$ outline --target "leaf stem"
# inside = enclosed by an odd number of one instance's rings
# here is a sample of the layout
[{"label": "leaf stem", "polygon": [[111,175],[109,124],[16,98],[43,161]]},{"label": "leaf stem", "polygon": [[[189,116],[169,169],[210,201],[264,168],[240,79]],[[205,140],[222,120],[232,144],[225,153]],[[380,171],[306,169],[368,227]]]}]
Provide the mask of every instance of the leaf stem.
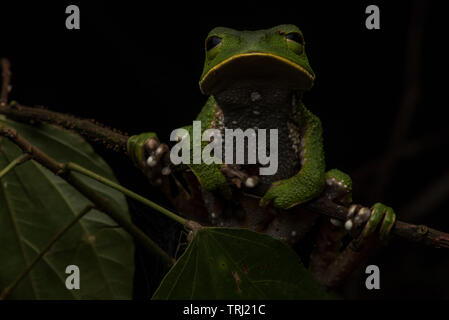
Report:
[{"label": "leaf stem", "polygon": [[4,176],[10,171],[20,164],[25,162],[31,158],[29,154],[27,153],[22,153],[21,155],[9,163],[4,169],[0,171],[0,180]]},{"label": "leaf stem", "polygon": [[92,205],[88,205],[78,214],[56,234],[33,260],[30,265],[25,268],[18,276],[14,281],[1,292],[0,296],[0,300],[6,299],[9,295],[19,284],[30,272],[33,268],[51,248],[65,233],[67,231],[86,214],[94,207]]},{"label": "leaf stem", "polygon": [[185,219],[163,207],[157,204],[150,200],[145,198],[134,192],[118,184],[83,167],[75,163],[70,162],[66,166],[67,169],[80,173],[98,181],[110,187],[115,189],[132,198],[160,212],[168,217],[173,220],[183,225],[187,225],[188,220]]},{"label": "leaf stem", "polygon": [[176,261],[163,250],[150,238],[141,230],[135,226],[132,222],[125,218],[108,199],[99,194],[93,190],[84,182],[72,172],[68,170],[68,173],[61,175],[66,181],[74,187],[82,194],[96,205],[97,208],[109,216],[119,224],[124,229],[143,245],[148,252],[155,254],[161,257],[167,267],[169,267]]}]

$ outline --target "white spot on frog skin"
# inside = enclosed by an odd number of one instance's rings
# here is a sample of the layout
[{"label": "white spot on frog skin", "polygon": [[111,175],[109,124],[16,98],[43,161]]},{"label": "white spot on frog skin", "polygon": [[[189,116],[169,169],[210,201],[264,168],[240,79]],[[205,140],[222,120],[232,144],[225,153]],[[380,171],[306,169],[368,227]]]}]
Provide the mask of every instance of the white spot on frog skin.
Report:
[{"label": "white spot on frog skin", "polygon": [[348,219],[352,218],[355,213],[356,209],[357,209],[357,205],[353,204],[349,207],[348,211],[347,218],[350,218]]},{"label": "white spot on frog skin", "polygon": [[347,189],[347,185],[346,185],[341,181],[339,181],[334,178],[331,178],[326,180],[326,184],[330,186],[333,185],[337,185],[341,187],[343,187]]},{"label": "white spot on frog skin", "polygon": [[364,207],[362,207],[357,213],[354,219],[354,221],[357,225],[358,224],[365,222],[370,217],[371,213],[371,212],[368,208]]},{"label": "white spot on frog skin", "polygon": [[291,230],[291,236],[294,237],[298,234],[297,233],[294,229],[292,232]]},{"label": "white spot on frog skin", "polygon": [[159,155],[163,153],[164,152],[164,148],[161,144],[156,150],[156,154]]},{"label": "white spot on frog skin", "polygon": [[148,140],[146,141],[148,142],[146,142],[149,149],[153,150],[154,149],[158,146],[158,143],[156,139],[152,138]]},{"label": "white spot on frog skin", "polygon": [[299,155],[301,150],[300,143],[301,139],[299,134],[299,130],[298,127],[291,122],[288,122],[289,135],[288,135],[290,140],[292,143],[292,147],[296,154]]},{"label": "white spot on frog skin", "polygon": [[255,102],[261,99],[261,97],[260,93],[259,93],[256,91],[255,91],[251,93],[251,101],[254,102]]},{"label": "white spot on frog skin", "polygon": [[256,115],[260,115],[260,112],[257,110],[253,110],[253,114]]},{"label": "white spot on frog skin", "polygon": [[169,175],[171,173],[171,169],[168,167],[164,167],[161,171],[162,175]]},{"label": "white spot on frog skin", "polygon": [[342,222],[338,220],[331,218],[330,221],[333,225],[338,227],[342,226]]},{"label": "white spot on frog skin", "polygon": [[350,231],[352,228],[353,224],[352,220],[347,220],[344,225],[345,229],[348,231]]},{"label": "white spot on frog skin", "polygon": [[152,156],[148,157],[148,158],[146,162],[149,167],[153,167],[157,165],[157,163],[156,159]]},{"label": "white spot on frog skin", "polygon": [[251,188],[255,187],[257,182],[254,178],[250,177],[246,179],[245,184],[246,187]]}]

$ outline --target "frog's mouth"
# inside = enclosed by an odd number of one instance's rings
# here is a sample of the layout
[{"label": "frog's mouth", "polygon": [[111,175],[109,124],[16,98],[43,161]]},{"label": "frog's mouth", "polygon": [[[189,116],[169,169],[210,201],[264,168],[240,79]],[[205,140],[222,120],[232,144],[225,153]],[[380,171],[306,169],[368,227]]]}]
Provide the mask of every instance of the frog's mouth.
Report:
[{"label": "frog's mouth", "polygon": [[200,89],[205,94],[214,94],[223,90],[241,80],[249,80],[263,82],[270,84],[274,84],[289,88],[302,91],[309,90],[313,85],[314,78],[307,70],[295,63],[285,58],[270,53],[256,52],[251,52],[233,56],[221,62],[209,70],[200,81]]}]

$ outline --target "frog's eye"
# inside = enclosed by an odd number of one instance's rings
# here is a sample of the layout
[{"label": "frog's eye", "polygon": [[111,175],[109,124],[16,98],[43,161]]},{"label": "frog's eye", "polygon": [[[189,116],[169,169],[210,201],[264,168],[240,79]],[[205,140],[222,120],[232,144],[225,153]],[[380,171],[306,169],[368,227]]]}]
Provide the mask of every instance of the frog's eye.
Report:
[{"label": "frog's eye", "polygon": [[289,33],[285,36],[287,43],[288,48],[294,52],[299,55],[302,53],[304,43],[304,39],[302,35],[296,32],[293,32]]},{"label": "frog's eye", "polygon": [[218,46],[221,44],[222,40],[220,37],[216,36],[210,36],[206,41],[206,50],[209,51]]},{"label": "frog's eye", "polygon": [[297,43],[301,45],[304,45],[304,40],[301,34],[300,34],[296,32],[290,32],[292,33],[288,33],[286,36],[287,41],[292,41]]}]

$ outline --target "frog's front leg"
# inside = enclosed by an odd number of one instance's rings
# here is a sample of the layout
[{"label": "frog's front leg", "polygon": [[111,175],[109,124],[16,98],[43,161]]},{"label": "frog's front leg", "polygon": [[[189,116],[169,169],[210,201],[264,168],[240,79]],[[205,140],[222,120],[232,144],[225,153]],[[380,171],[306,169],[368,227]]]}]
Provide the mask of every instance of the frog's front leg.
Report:
[{"label": "frog's front leg", "polygon": [[287,209],[317,197],[323,191],[325,184],[325,166],[322,136],[322,128],[320,120],[303,106],[301,102],[300,106],[301,122],[301,133],[302,133],[300,158],[302,167],[298,173],[290,178],[274,182],[270,188],[262,198],[260,204],[264,206],[270,203],[279,208]]}]

